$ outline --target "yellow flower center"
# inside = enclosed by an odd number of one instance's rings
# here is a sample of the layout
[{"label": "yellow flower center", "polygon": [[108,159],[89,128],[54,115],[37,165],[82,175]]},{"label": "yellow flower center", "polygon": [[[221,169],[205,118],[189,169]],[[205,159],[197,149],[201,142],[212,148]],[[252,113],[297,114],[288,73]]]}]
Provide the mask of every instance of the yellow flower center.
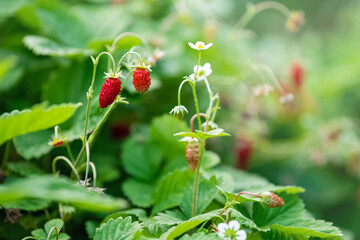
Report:
[{"label": "yellow flower center", "polygon": [[196,43],[196,47],[202,49],[204,47],[204,43],[200,42],[201,43]]}]

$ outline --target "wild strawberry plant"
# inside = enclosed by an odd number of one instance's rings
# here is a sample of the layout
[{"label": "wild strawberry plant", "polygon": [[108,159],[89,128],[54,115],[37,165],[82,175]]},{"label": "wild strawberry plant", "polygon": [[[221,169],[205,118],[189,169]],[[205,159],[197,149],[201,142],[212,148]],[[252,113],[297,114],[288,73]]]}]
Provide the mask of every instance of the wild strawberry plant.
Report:
[{"label": "wild strawberry plant", "polygon": [[[44,89],[47,99],[62,99],[49,107],[45,102],[23,111],[13,111],[0,116],[0,144],[5,144],[0,179],[0,206],[7,222],[11,223],[14,230],[22,229],[20,239],[124,239],[315,239],[342,239],[342,232],[330,223],[314,219],[305,208],[299,194],[306,190],[296,186],[282,186],[273,184],[261,176],[221,164],[224,157],[210,150],[209,145],[219,145],[232,137],[222,127],[224,119],[221,107],[226,99],[213,85],[217,81],[215,67],[219,63],[215,57],[209,58],[209,53],[220,46],[202,42],[188,43],[190,49],[198,54],[194,69],[189,69],[179,85],[177,95],[177,105],[167,114],[150,119],[148,124],[140,124],[132,120],[134,115],[142,113],[148,106],[145,101],[138,104],[139,95],[132,95],[131,92],[145,93],[144,98],[153,102],[152,79],[158,69],[151,73],[150,64],[154,65],[165,54],[160,49],[155,50],[139,35],[127,32],[114,37],[113,30],[118,24],[113,25],[108,35],[106,51],[101,51],[104,44],[93,35],[93,41],[88,40],[87,28],[95,28],[91,25],[81,28],[85,23],[74,23],[72,28],[64,29],[60,23],[52,32],[59,38],[56,42],[47,37],[30,35],[24,38],[24,44],[37,54],[64,57],[85,55],[88,62],[92,61],[92,69],[78,75],[86,76],[86,87],[69,95],[62,93],[71,91],[67,85],[77,85],[65,79],[78,70],[66,66],[53,76]],[[250,4],[245,13],[234,26],[233,36],[241,34],[248,22],[257,14],[268,9],[275,9],[286,17],[285,27],[290,31],[296,31],[304,22],[303,12],[292,12],[279,2],[264,1],[254,5]],[[252,95],[259,98],[277,91],[279,95],[278,103],[290,104],[297,95],[281,85],[270,67],[260,63],[252,63],[249,68],[251,73],[265,77],[269,80],[246,90]],[[109,141],[110,135],[104,128],[112,114],[128,115],[132,127],[115,125],[113,129],[114,136],[127,136],[120,149],[113,147],[115,141]],[[239,168],[246,169],[253,151],[253,144],[248,138],[235,136],[240,147],[236,152]],[[51,15],[45,10],[53,8],[47,3],[39,3],[46,5],[39,14],[45,22],[49,19],[55,24],[63,13],[71,23],[73,17],[60,7]],[[304,69],[300,63],[293,63],[291,70],[292,81],[299,89],[303,87]],[[37,164],[27,161],[14,161],[14,149],[25,159],[42,158],[42,163]],[[161,101],[167,109],[172,103],[162,95]],[[160,26],[159,34],[166,32],[167,24]],[[81,14],[87,17],[91,9],[87,9]],[[79,39],[69,38],[79,32]],[[111,19],[112,15],[105,12],[104,16]],[[147,49],[138,46],[140,41]],[[116,156],[104,153],[115,152]],[[80,103],[61,103],[70,101]]]}]

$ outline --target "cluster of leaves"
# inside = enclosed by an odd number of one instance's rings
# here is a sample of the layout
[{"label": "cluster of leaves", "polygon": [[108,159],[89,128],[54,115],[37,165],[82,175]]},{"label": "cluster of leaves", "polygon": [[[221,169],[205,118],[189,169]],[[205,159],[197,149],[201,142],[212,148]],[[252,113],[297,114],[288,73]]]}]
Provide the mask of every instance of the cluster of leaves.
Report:
[{"label": "cluster of leaves", "polygon": [[[105,50],[104,46],[111,43],[119,33],[136,29],[143,33],[157,31],[158,19],[169,12],[171,1],[157,1],[158,4],[137,7],[135,1],[126,6],[103,7],[87,5],[68,5],[59,1],[36,0],[13,0],[0,3],[0,21],[22,31],[5,35],[1,37],[0,79],[1,111],[8,112],[0,116],[0,143],[6,152],[5,142],[13,143],[17,153],[13,151],[6,167],[7,180],[0,187],[0,201],[2,212],[19,209],[23,215],[17,225],[0,224],[0,237],[19,238],[31,233],[35,238],[46,239],[52,227],[62,229],[63,222],[59,219],[47,220],[60,217],[56,203],[62,205],[67,233],[75,239],[84,237],[85,229],[90,239],[219,239],[212,230],[211,223],[222,222],[218,215],[227,202],[232,200],[237,192],[246,190],[255,193],[274,191],[285,199],[285,206],[277,209],[264,208],[255,197],[239,197],[236,204],[228,210],[230,218],[239,221],[248,234],[248,239],[341,239],[341,232],[331,224],[311,218],[297,194],[305,191],[300,187],[274,185],[260,176],[219,165],[220,157],[212,151],[205,152],[201,173],[196,217],[191,218],[193,175],[188,169],[184,154],[184,146],[172,135],[179,132],[190,132],[185,123],[168,116],[154,119],[150,127],[133,125],[132,135],[120,147],[120,142],[111,140],[106,128],[98,147],[94,146],[92,157],[98,168],[98,183],[109,188],[106,192],[116,197],[86,191],[67,178],[47,175],[52,157],[66,151],[62,149],[55,149],[47,144],[52,135],[51,127],[60,124],[67,139],[73,149],[78,149],[78,140],[83,133],[85,112],[84,101],[92,70],[89,55]],[[182,75],[190,61],[175,52],[164,66],[160,66],[164,87],[155,98],[144,97],[141,106],[135,102],[134,107],[124,108],[113,120],[146,119],[161,112],[169,111],[169,105],[163,103],[167,92],[176,92],[176,88],[171,86],[172,77]],[[336,182],[330,172],[308,171],[300,185],[317,186],[327,192],[316,191],[318,205],[335,203],[341,201],[354,188]],[[237,76],[242,60],[237,57],[252,48],[247,44],[228,44],[228,38],[221,38],[208,56],[218,60],[219,74]],[[198,36],[199,21],[193,21],[194,27],[189,29],[184,15],[180,15],[178,26],[170,30],[167,49],[181,49],[189,39],[184,39],[183,31],[178,30],[179,25],[191,35]],[[146,41],[135,35],[129,35],[117,43],[119,52]],[[105,112],[98,108],[97,97],[93,98],[89,130],[93,129]],[[278,175],[282,168],[296,176],[297,166],[271,164],[269,176]],[[155,21],[145,27],[136,24],[142,18]],[[225,17],[225,4],[213,5]],[[209,146],[224,146],[216,139],[210,139]],[[228,37],[230,30],[226,26],[219,35]],[[156,86],[157,70],[152,73],[152,86]],[[97,81],[94,91],[98,94],[102,81]],[[223,111],[231,111],[240,116],[238,112],[224,106]],[[276,153],[276,146],[270,144],[271,154]],[[68,239],[67,235],[61,232],[58,239]],[[11,109],[29,109],[24,111],[11,111]],[[299,145],[287,145],[288,150]],[[227,154],[221,153],[222,159],[227,159]],[[117,211],[107,216],[103,213]],[[12,32],[10,27],[3,32]],[[333,187],[329,189],[329,178]],[[324,94],[328,87],[320,91]],[[56,238],[52,233],[50,240]],[[290,119],[292,126],[297,125]],[[236,92],[232,96],[242,95]],[[132,113],[136,109],[137,117]],[[323,89],[320,85],[315,89]]]}]

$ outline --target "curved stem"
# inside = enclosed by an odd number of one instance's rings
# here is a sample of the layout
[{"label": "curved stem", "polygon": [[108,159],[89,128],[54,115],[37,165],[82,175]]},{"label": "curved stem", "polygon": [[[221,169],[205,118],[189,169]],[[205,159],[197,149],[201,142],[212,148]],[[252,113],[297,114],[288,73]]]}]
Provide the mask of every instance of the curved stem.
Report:
[{"label": "curved stem", "polygon": [[128,36],[134,36],[138,38],[145,44],[147,44],[147,42],[139,35],[135,33],[131,32],[125,32],[120,34],[114,39],[114,40],[110,48],[110,52],[113,53],[115,50],[116,49],[116,45],[121,38]]},{"label": "curved stem", "polygon": [[55,158],[54,159],[52,163],[52,168],[53,174],[56,174],[56,163],[58,160],[62,160],[66,162],[71,168],[72,170],[75,174],[79,182],[80,182],[80,178],[78,173],[76,169],[69,159],[63,156],[59,156]]},{"label": "curved stem", "polygon": [[[198,115],[196,114],[194,115],[193,115],[190,121],[190,128],[193,133],[194,131],[193,122],[194,120]],[[199,113],[199,115],[205,118],[206,118],[208,121],[209,117],[208,115],[203,113]]]},{"label": "curved stem", "polygon": [[47,240],[50,240],[51,234],[54,230],[55,232],[56,240],[58,240],[58,235],[57,230],[55,226],[53,226],[50,230],[47,237]]},{"label": "curved stem", "polygon": [[[93,175],[93,186],[95,189],[96,185],[96,181],[97,177],[96,168],[94,163],[90,161],[89,164],[91,166]],[[80,173],[85,166],[86,168],[86,163],[84,163],[79,167],[78,172]]]},{"label": "curved stem", "polygon": [[183,86],[186,82],[190,82],[190,83],[192,82],[188,79],[186,79],[182,81],[178,89],[178,106],[182,105],[181,104],[181,91]]},{"label": "curved stem", "polygon": [[260,198],[264,198],[260,195],[254,194],[249,192],[243,191],[241,192],[239,192],[235,197],[230,204],[226,205],[223,210],[219,213],[219,217],[220,216],[232,206],[236,201],[239,196],[244,194],[254,196]]},{"label": "curved stem", "polygon": [[140,64],[142,64],[142,60],[141,56],[137,53],[132,51],[128,51],[130,52],[125,53],[119,61],[117,65],[116,71],[119,71],[120,69],[120,67],[121,63],[126,56],[132,54],[136,55],[139,59],[140,60]]},{"label": "curved stem", "polygon": [[95,60],[93,60],[94,67],[93,72],[92,80],[91,84],[87,93],[87,100],[88,98],[86,112],[85,122],[84,135],[83,144],[84,146],[87,138],[88,118],[89,120],[90,105],[93,93],[93,88],[95,80],[97,67],[100,57],[105,54],[105,55],[109,56],[112,61],[113,65],[113,69],[115,72],[115,62],[113,57],[110,53],[106,52],[103,52],[99,54]]},{"label": "curved stem", "polygon": [[195,217],[196,212],[197,194],[198,184],[199,174],[202,158],[204,150],[205,141],[201,139],[200,142],[200,146],[199,150],[200,152],[199,161],[197,166],[195,178],[194,185],[193,200],[192,213],[192,217]]},{"label": "curved stem", "polygon": [[273,1],[266,1],[258,3],[254,6],[252,6],[248,7],[245,13],[239,20],[236,24],[234,28],[237,29],[243,29],[250,21],[255,15],[265,10],[270,9],[274,9],[280,12],[287,18],[290,14],[290,10],[283,5],[283,4]]},{"label": "curved stem", "polygon": [[21,239],[24,240],[33,239],[38,240],[38,238],[31,236],[26,237]]}]

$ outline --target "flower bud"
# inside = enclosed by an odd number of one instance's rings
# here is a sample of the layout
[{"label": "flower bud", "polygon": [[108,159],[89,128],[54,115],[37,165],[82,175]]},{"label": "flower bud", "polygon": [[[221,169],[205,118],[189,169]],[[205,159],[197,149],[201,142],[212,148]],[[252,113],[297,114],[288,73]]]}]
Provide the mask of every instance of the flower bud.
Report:
[{"label": "flower bud", "polygon": [[206,130],[204,131],[208,131],[206,132],[214,130],[218,128],[218,125],[215,123],[211,121],[207,121],[209,122],[206,122],[202,124],[202,128]]},{"label": "flower bud", "polygon": [[170,112],[170,114],[172,114],[177,118],[180,120],[182,120],[184,118],[185,114],[189,113],[188,112],[186,108],[182,105],[181,105],[174,107]]},{"label": "flower bud", "polygon": [[271,208],[281,207],[281,206],[285,205],[283,199],[276,194],[272,192],[265,192],[261,194],[262,198],[262,204],[267,206]]}]

